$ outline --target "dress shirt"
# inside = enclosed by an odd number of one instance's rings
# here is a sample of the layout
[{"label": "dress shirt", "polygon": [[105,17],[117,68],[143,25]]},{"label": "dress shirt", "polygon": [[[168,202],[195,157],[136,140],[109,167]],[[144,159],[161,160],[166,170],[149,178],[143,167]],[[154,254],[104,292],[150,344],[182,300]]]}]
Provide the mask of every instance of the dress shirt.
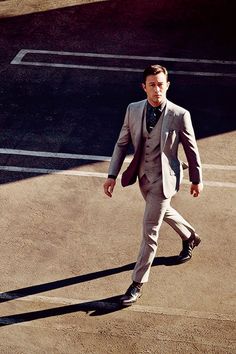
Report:
[{"label": "dress shirt", "polygon": [[166,102],[164,102],[160,105],[156,107],[153,107],[148,101],[147,103],[147,107],[146,120],[146,124],[148,132],[150,133],[155,126],[159,119],[161,115],[164,108],[165,108]]}]

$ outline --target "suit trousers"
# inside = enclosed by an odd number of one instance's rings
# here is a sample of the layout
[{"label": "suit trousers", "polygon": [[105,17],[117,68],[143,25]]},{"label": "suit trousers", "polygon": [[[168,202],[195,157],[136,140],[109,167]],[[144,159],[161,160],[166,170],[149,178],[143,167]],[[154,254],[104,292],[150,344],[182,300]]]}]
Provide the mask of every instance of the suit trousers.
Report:
[{"label": "suit trousers", "polygon": [[182,240],[188,239],[191,235],[195,233],[194,229],[175,209],[170,206],[171,198],[165,198],[162,186],[162,179],[161,177],[153,183],[149,182],[148,178],[144,175],[139,182],[140,189],[146,203],[143,221],[143,237],[138,257],[132,276],[132,280],[136,282],[143,283],[148,281],[150,270],[157,251],[159,231],[163,220],[166,222],[178,233]]}]

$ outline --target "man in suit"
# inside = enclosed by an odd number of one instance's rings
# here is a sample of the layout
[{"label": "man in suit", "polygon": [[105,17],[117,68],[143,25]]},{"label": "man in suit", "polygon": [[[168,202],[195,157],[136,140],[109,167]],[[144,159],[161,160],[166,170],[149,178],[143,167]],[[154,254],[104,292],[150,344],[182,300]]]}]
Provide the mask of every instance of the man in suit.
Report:
[{"label": "man in suit", "polygon": [[167,222],[178,234],[182,240],[182,249],[178,257],[178,262],[185,262],[191,259],[193,248],[199,244],[201,240],[193,228],[175,209],[170,206],[171,198],[179,189],[183,173],[183,165],[178,158],[178,144],[182,143],[189,166],[190,192],[196,198],[203,189],[201,163],[189,112],[185,109],[167,100],[166,94],[170,84],[168,80],[168,73],[165,67],[158,65],[151,65],[144,70],[142,86],[148,98],[138,102],[131,103],[127,108],[124,122],[111,159],[107,178],[103,186],[105,194],[111,197],[115,186],[116,180],[126,155],[128,146],[132,143],[134,150],[134,157],[127,169],[122,176],[121,182],[124,187],[134,183],[138,177],[141,192],[146,202],[143,223],[143,237],[138,257],[132,276],[132,283],[121,299],[122,306],[128,306],[134,303],[141,295],[142,284],[147,282],[152,264],[157,250],[159,230],[163,220]]}]

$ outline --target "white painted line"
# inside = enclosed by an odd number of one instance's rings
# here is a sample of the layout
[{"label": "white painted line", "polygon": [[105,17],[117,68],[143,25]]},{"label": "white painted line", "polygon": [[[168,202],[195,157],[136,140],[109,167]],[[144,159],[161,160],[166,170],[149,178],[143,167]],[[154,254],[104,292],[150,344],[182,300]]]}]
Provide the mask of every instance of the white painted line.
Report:
[{"label": "white painted line", "polygon": [[112,157],[105,156],[77,154],[63,153],[48,152],[42,151],[21,150],[15,149],[8,149],[0,148],[0,154],[20,155],[27,156],[31,156],[42,157],[51,158],[72,159],[86,160],[105,161],[110,161]]},{"label": "white painted line", "polygon": [[227,77],[232,78],[236,77],[236,74],[230,73],[211,72],[200,72],[182,71],[169,71],[168,70],[169,74],[180,75],[201,76],[204,77]]},{"label": "white painted line", "polygon": [[[211,181],[204,180],[203,182],[204,186],[214,187],[231,188],[236,188],[236,183],[230,182]],[[183,179],[182,183],[184,184],[188,184],[191,183],[187,180]]]},{"label": "white painted line", "polygon": [[[22,63],[18,63],[18,65],[32,66],[47,67],[67,68],[73,69],[92,70],[112,71],[125,72],[141,72],[144,70],[142,69],[125,68],[115,67],[95,66],[90,65],[86,65],[66,64],[55,63],[39,62],[20,62]],[[11,64],[17,64],[12,62],[11,62]]]},{"label": "white painted line", "polygon": [[[142,73],[143,69],[126,68],[118,67],[113,67],[97,66],[87,65],[65,64],[56,63],[38,62],[22,62],[17,65],[44,67],[70,68],[72,69],[93,70],[109,71],[126,72],[135,72]],[[235,78],[236,74],[231,73],[203,72],[181,71],[173,71],[169,70],[169,74],[178,75],[196,76],[209,77],[224,77]],[[12,62],[11,62],[11,64],[17,64]]]},{"label": "white painted line", "polygon": [[236,166],[234,165],[221,165],[215,164],[217,165],[211,164],[202,164],[202,167],[205,169],[221,170],[223,170],[236,171]]},{"label": "white painted line", "polygon": [[[227,321],[236,322],[236,316],[229,314],[214,313],[199,311],[194,311],[176,308],[168,308],[156,306],[148,306],[135,304],[134,306],[131,306],[124,309],[123,310],[134,312],[148,313],[160,315],[175,316],[179,316],[211,320]],[[0,299],[5,299],[10,300],[30,302],[39,303],[46,303],[66,306],[82,304],[86,307],[86,304],[91,311],[98,309],[102,310],[115,308],[119,307],[119,303],[106,302],[102,300],[91,300],[71,299],[59,297],[50,297],[38,295],[33,295],[22,297],[17,298],[17,296],[0,293]],[[6,324],[10,324],[15,323],[13,317],[12,319],[10,314],[9,319],[5,316],[1,323],[1,317],[0,319],[0,323]]]},{"label": "white painted line", "polygon": [[[113,71],[124,72],[143,72],[143,69],[129,68],[123,67],[115,67],[87,65],[68,64],[56,63],[41,62],[23,61],[24,56],[27,54],[44,54],[68,56],[88,57],[101,58],[125,59],[136,60],[156,60],[169,61],[180,62],[216,64],[235,65],[236,62],[232,61],[209,60],[203,59],[194,59],[178,58],[156,57],[131,56],[125,55],[100,54],[94,53],[65,52],[51,51],[39,50],[21,49],[15,57],[11,62],[11,64],[18,65],[50,67],[93,70]],[[229,77],[231,78],[236,77],[236,74],[232,73],[210,72],[204,72],[182,71],[169,71],[170,74],[179,75],[184,75],[212,77]]]},{"label": "white painted line", "polygon": [[[42,168],[31,168],[27,167],[9,166],[0,166],[0,171],[17,172],[22,173],[45,174],[66,175],[73,176],[88,177],[105,178],[107,177],[107,173],[94,172],[87,171],[65,170],[48,169]],[[232,188],[236,188],[236,183],[227,182],[209,181],[204,181],[204,185],[207,186],[215,187]],[[189,180],[183,180],[182,183],[185,184],[189,184]],[[117,176],[120,180],[121,176],[121,175]]]},{"label": "white painted line", "polygon": [[21,167],[15,166],[0,166],[0,171],[18,172],[27,173],[46,174],[66,175],[73,176],[90,177],[105,178],[107,177],[107,173],[101,173],[85,171],[67,170],[59,170],[53,169],[37,168]]},{"label": "white painted line", "polygon": [[232,65],[236,65],[236,61],[220,60],[201,59],[181,58],[166,57],[152,56],[144,56],[122,55],[109,54],[99,53],[89,53],[79,52],[57,51],[40,50],[28,49],[23,49],[19,51],[19,52],[13,60],[13,63],[19,64],[23,58],[27,54],[41,54],[50,55],[69,56],[97,58],[103,58],[133,60],[141,60],[154,61],[159,60],[164,61],[175,62],[194,63],[213,64]]},{"label": "white painted line", "polygon": [[[109,162],[112,158],[108,156],[90,155],[79,154],[61,153],[50,152],[40,151],[23,150],[15,149],[10,149],[0,148],[0,154],[19,155],[28,156],[32,156],[50,158],[72,159],[84,160],[99,161]],[[208,164],[204,164],[201,166],[205,169],[223,170],[236,171],[236,166],[234,165],[228,165]],[[125,162],[127,163],[131,162],[132,158],[133,157],[126,157]]]}]

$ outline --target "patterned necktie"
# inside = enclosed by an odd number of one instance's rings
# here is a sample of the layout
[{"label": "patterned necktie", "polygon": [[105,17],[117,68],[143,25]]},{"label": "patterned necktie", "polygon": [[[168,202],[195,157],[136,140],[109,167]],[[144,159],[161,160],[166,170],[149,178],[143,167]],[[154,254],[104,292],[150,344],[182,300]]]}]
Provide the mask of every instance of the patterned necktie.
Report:
[{"label": "patterned necktie", "polygon": [[155,107],[149,106],[147,112],[147,129],[149,133],[150,133],[157,123],[161,115],[162,111],[161,112],[160,107]]}]

